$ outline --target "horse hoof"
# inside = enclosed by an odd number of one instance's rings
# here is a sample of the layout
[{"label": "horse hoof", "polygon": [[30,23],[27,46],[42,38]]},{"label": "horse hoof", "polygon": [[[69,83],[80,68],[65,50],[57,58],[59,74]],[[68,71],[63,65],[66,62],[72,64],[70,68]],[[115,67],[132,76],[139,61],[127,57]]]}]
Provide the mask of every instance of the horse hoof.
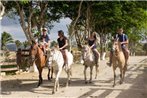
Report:
[{"label": "horse hoof", "polygon": [[41,85],[39,84],[36,86],[39,87]]},{"label": "horse hoof", "polygon": [[43,83],[41,82],[39,82],[38,85],[38,87]]},{"label": "horse hoof", "polygon": [[120,85],[121,84],[124,82],[120,81]]},{"label": "horse hoof", "polygon": [[85,85],[86,84],[89,82],[85,81]]},{"label": "horse hoof", "polygon": [[114,83],[112,87],[115,87],[115,85]]},{"label": "horse hoof", "polygon": [[71,81],[69,81],[69,84],[71,84]]},{"label": "horse hoof", "polygon": [[52,78],[48,78],[49,82],[51,79]]},{"label": "horse hoof", "polygon": [[53,92],[52,90],[52,94],[55,94],[54,90]]},{"label": "horse hoof", "polygon": [[92,81],[89,81],[89,83],[92,83]]}]

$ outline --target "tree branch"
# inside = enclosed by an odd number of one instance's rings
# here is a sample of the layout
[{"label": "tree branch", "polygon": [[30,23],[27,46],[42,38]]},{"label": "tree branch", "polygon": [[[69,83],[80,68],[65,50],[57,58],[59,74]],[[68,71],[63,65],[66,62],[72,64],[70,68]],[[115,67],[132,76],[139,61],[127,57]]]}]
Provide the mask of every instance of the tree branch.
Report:
[{"label": "tree branch", "polygon": [[23,8],[20,7],[19,1],[15,1],[16,4],[18,8],[18,11],[17,9],[19,16],[20,14],[20,23],[22,28],[24,32],[26,37],[27,37],[28,41],[30,41],[30,38],[27,33],[28,33],[27,30],[27,28],[25,24],[24,16],[24,12]]},{"label": "tree branch", "polygon": [[72,31],[71,35],[72,37],[74,33],[74,29],[77,22],[81,14],[81,9],[83,1],[84,0],[81,0],[80,5],[79,3],[78,15],[73,23],[73,24],[71,28],[72,30],[70,31]]},{"label": "tree branch", "polygon": [[1,21],[3,14],[4,16],[5,8],[0,0],[0,8],[1,6],[0,10],[1,8],[0,12],[1,10],[0,15],[0,19]]}]

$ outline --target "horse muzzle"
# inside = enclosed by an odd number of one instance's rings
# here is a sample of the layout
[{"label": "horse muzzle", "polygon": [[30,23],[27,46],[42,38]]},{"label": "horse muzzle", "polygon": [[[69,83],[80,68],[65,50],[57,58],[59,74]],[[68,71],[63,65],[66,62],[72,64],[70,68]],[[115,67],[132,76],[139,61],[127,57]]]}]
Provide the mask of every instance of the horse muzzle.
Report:
[{"label": "horse muzzle", "polygon": [[35,56],[33,55],[32,54],[30,60],[31,58],[31,62],[34,62],[35,60]]}]

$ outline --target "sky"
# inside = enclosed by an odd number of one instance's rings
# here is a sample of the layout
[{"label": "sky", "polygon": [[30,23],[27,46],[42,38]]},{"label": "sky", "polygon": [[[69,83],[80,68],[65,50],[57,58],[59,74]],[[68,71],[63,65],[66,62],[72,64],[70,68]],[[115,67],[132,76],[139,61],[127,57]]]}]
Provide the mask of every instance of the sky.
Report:
[{"label": "sky", "polygon": [[[14,40],[20,40],[22,42],[26,40],[25,34],[24,33],[20,25],[18,18],[14,19],[11,19],[7,17],[3,17],[2,21],[1,19],[0,21],[0,25],[1,23],[0,28],[0,33],[2,33],[5,31],[6,32],[11,34]],[[49,29],[50,34],[49,35],[51,40],[55,40],[55,42],[58,37],[57,33],[59,30],[63,30],[64,31],[66,36],[67,36],[68,29],[67,28],[67,24],[68,26],[71,22],[71,20],[69,18],[63,19],[64,18],[60,19],[59,23],[55,22],[53,23],[54,27],[50,30]],[[1,34],[0,35],[1,37]]]}]

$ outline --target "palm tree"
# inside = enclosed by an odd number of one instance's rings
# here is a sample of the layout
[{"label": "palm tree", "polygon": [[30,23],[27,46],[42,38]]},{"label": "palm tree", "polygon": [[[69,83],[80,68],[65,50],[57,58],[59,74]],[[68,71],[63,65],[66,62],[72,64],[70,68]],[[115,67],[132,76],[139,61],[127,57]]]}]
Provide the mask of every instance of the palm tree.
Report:
[{"label": "palm tree", "polygon": [[25,41],[21,44],[23,44],[25,50],[30,44],[29,43],[29,41]]},{"label": "palm tree", "polygon": [[1,44],[1,49],[3,50],[7,49],[6,46],[6,44],[11,43],[13,42],[13,38],[12,37],[9,33],[5,32],[2,33]]},{"label": "palm tree", "polygon": [[20,47],[22,44],[19,40],[15,40],[15,42],[17,49],[20,48]]}]

